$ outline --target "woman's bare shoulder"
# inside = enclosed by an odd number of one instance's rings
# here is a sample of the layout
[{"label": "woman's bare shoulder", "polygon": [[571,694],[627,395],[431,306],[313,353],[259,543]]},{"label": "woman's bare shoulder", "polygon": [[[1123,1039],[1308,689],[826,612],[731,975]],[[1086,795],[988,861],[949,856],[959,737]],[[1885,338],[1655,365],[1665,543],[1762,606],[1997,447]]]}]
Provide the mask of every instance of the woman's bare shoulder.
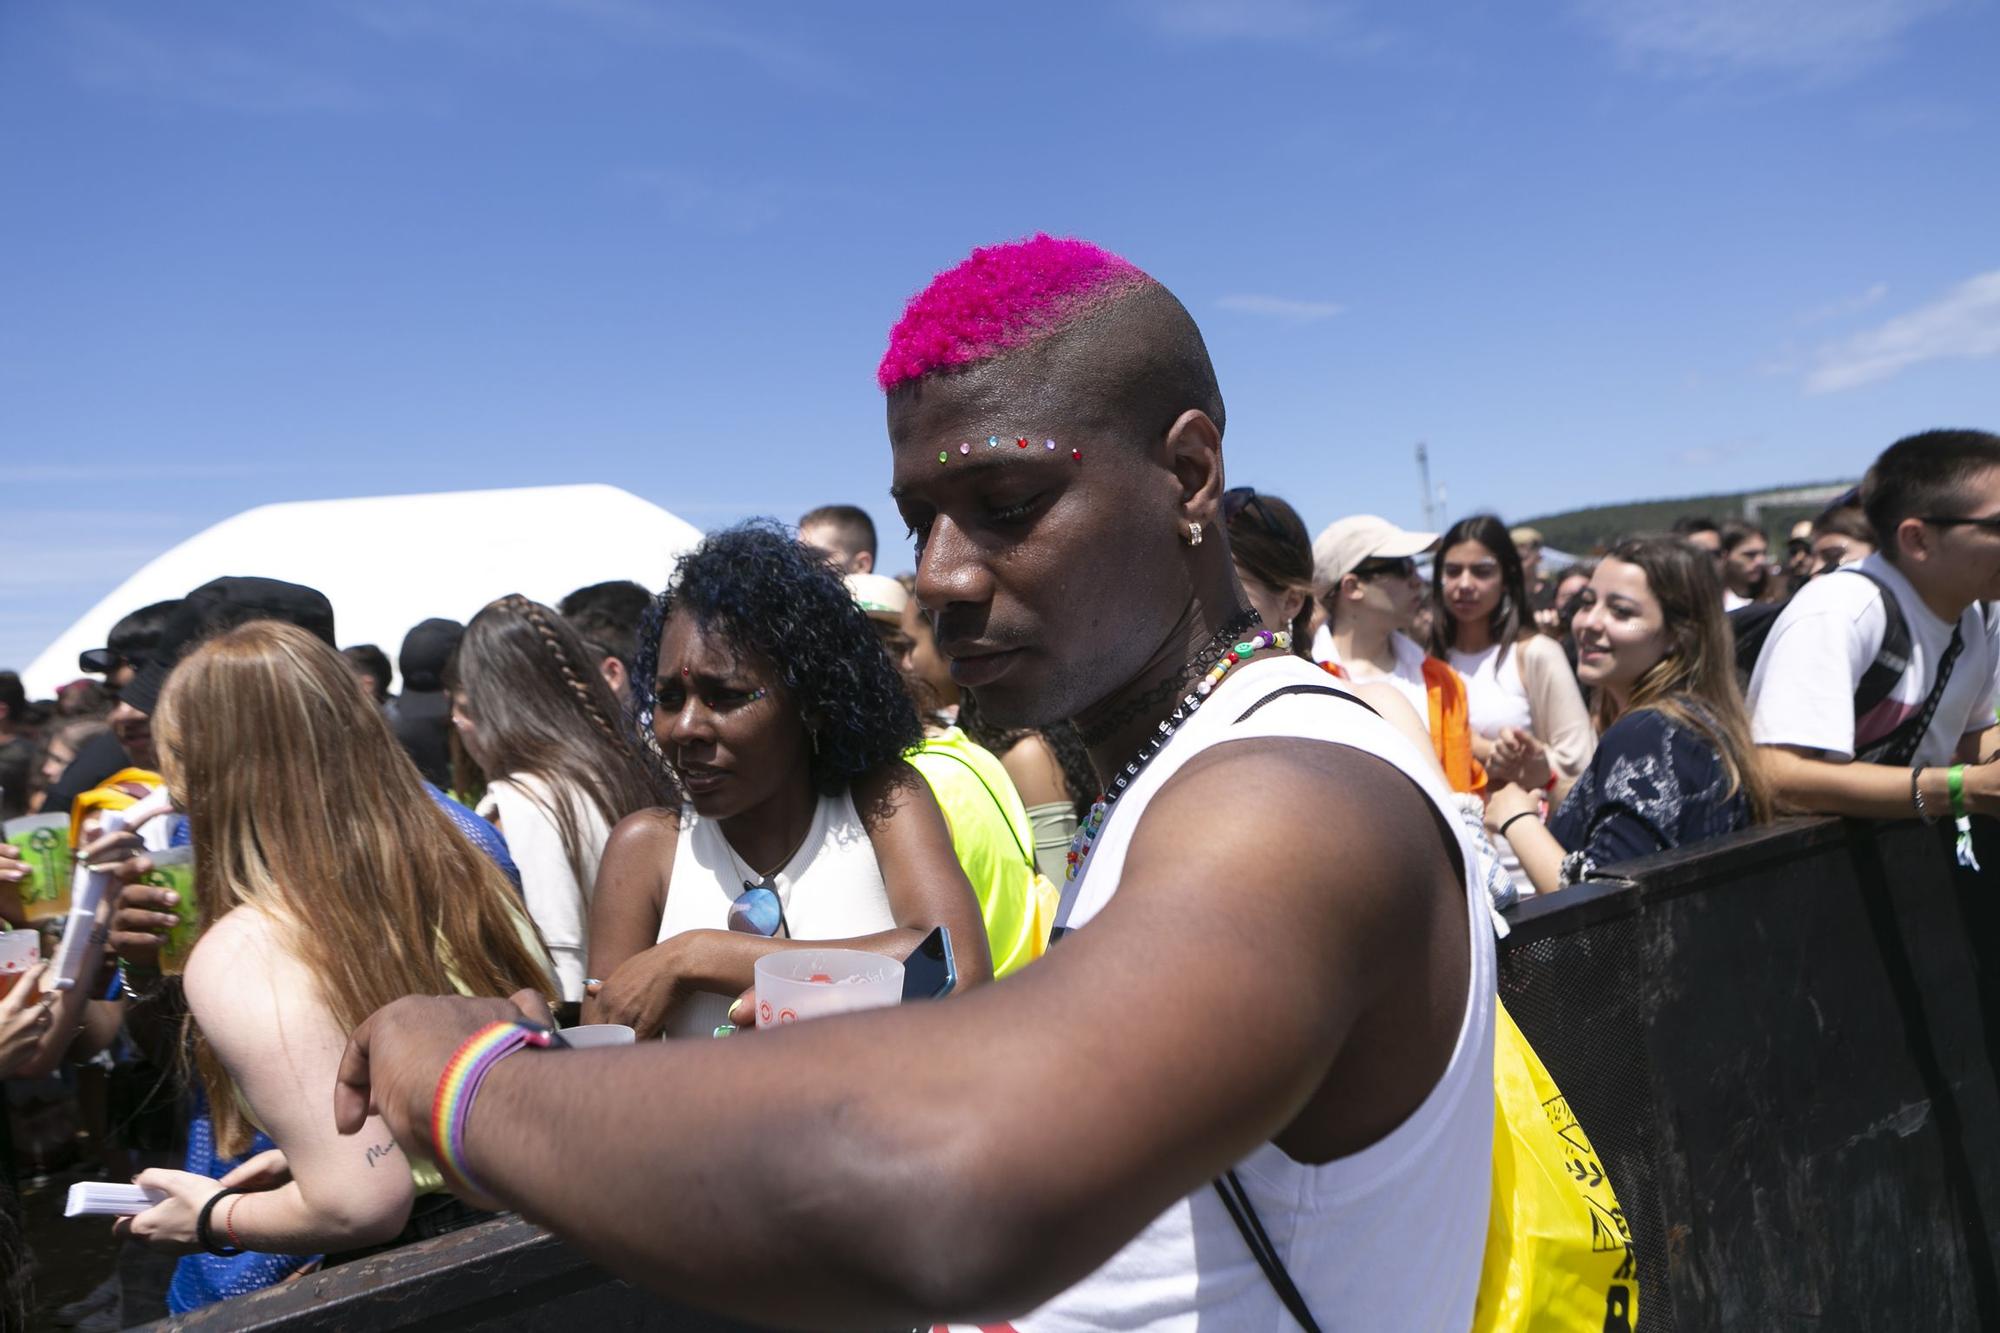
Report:
[{"label": "woman's bare shoulder", "polygon": [[286,946],[284,925],[266,913],[251,906],[238,906],[205,930],[188,958],[182,979],[187,1002],[206,1032],[252,1014],[271,1015],[278,991],[293,989],[304,976],[304,966]]}]

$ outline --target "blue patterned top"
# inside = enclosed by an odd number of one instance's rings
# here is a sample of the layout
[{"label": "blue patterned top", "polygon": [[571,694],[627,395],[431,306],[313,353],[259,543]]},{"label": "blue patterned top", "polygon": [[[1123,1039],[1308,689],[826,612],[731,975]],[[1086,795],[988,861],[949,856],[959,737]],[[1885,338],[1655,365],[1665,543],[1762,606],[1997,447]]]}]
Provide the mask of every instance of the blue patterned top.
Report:
[{"label": "blue patterned top", "polygon": [[1657,711],[1643,708],[1620,717],[1602,736],[1592,761],[1547,825],[1567,852],[1560,879],[1564,886],[1589,878],[1602,867],[1717,837],[1747,827],[1750,807],[1742,790],[1728,794],[1725,770],[1712,744],[1700,733],[1678,725]]}]

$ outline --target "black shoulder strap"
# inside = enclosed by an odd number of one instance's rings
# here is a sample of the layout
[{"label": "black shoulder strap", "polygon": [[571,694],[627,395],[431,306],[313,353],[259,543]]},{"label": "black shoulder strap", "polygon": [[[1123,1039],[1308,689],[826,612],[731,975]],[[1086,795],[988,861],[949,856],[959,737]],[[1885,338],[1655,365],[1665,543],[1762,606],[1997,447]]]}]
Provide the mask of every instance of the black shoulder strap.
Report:
[{"label": "black shoulder strap", "polygon": [[1885,580],[1858,566],[1849,566],[1846,571],[1868,579],[1878,590],[1884,610],[1884,634],[1876,653],[1857,685],[1854,698],[1854,714],[1857,722],[1888,698],[1908,666],[1912,644],[1908,625],[1897,598]]},{"label": "black shoulder strap", "polygon": [[1296,684],[1275,690],[1259,699],[1235,719],[1235,724],[1240,724],[1269,704],[1282,697],[1297,695],[1322,695],[1334,697],[1361,707],[1372,713],[1378,712],[1354,694],[1328,686]]},{"label": "black shoulder strap", "polygon": [[1901,767],[1910,763],[1940,705],[1942,696],[1964,644],[1961,625],[1955,625],[1948,645],[1939,663],[1935,679],[1922,705],[1889,734],[1864,749],[1857,744],[1856,761],[1885,764]]},{"label": "black shoulder strap", "polygon": [[1287,1310],[1305,1333],[1321,1333],[1321,1327],[1316,1321],[1265,1230],[1235,1171],[1231,1169],[1212,1184],[1259,1265]]}]

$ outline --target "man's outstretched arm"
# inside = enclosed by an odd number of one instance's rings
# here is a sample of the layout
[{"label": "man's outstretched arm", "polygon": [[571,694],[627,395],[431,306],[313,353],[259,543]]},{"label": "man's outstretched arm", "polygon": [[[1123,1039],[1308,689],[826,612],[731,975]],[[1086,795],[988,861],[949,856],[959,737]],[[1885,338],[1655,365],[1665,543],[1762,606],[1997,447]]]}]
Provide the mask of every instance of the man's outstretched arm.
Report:
[{"label": "man's outstretched arm", "polygon": [[[1919,815],[1912,797],[1910,768],[1861,762],[1836,762],[1819,757],[1819,752],[1766,744],[1758,749],[1759,758],[1782,807],[1793,811],[1883,819],[1912,819]],[[1975,813],[2000,814],[2000,766],[1968,767],[1963,777],[1967,807]],[[1926,809],[1935,819],[1949,812],[1948,766],[1922,767],[1916,776]]]},{"label": "man's outstretched arm", "polygon": [[[465,1138],[469,1172],[500,1201],[555,1230],[621,1274],[678,1298],[756,1319],[827,1326],[1017,1313],[1085,1276],[1164,1208],[1291,1124],[1320,1086],[1357,1020],[1392,981],[1429,967],[1435,912],[1449,909],[1464,932],[1463,891],[1441,892],[1442,844],[1423,797],[1385,765],[1351,750],[1294,742],[1241,741],[1200,756],[1148,808],[1111,907],[1018,977],[961,998],[735,1038],[609,1051],[522,1053],[498,1064],[480,1095]],[[405,1145],[426,1150],[431,1096],[439,1072],[464,1035],[492,1017],[491,1002],[410,999],[388,1007],[358,1030],[341,1080],[341,1122],[357,1124],[372,1099]],[[1430,1055],[1439,1070],[1448,1059],[1455,1023]]]}]

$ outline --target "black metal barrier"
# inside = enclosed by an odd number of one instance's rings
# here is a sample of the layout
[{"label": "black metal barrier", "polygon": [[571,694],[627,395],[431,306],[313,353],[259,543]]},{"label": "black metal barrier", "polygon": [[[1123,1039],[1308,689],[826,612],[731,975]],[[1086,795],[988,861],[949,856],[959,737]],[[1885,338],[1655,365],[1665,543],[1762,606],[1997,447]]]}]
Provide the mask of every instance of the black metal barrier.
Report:
[{"label": "black metal barrier", "polygon": [[[1620,1197],[1642,1282],[1641,1329],[1972,1329],[2000,1327],[2000,1097],[1992,1042],[2000,1030],[2000,874],[1955,874],[1943,828],[1797,820],[1615,868],[1620,882],[1584,885],[1516,908],[1502,952],[1501,993],[1587,1131]],[[452,1330],[655,1329],[736,1333],[747,1326],[667,1304],[607,1275],[529,1224],[508,1218],[210,1307],[166,1326],[189,1329]],[[1982,861],[2000,871],[2000,839],[1982,827]]]},{"label": "black metal barrier", "polygon": [[521,1333],[562,1330],[661,1330],[673,1333],[759,1333],[753,1326],[667,1303],[603,1272],[545,1233],[518,1218],[508,1217],[328,1270],[150,1326],[154,1329],[372,1332],[409,1329]]},{"label": "black metal barrier", "polygon": [[1983,876],[1956,870],[1945,828],[1797,820],[1614,868],[1624,883],[1585,885],[1515,908],[1501,963],[1501,993],[1602,1156],[1631,1229],[1642,1286],[1641,1329],[1987,1329],[2000,1327],[2000,1099],[1993,1048],[2000,954],[1992,897],[2000,886],[2000,839],[1980,828]]}]

